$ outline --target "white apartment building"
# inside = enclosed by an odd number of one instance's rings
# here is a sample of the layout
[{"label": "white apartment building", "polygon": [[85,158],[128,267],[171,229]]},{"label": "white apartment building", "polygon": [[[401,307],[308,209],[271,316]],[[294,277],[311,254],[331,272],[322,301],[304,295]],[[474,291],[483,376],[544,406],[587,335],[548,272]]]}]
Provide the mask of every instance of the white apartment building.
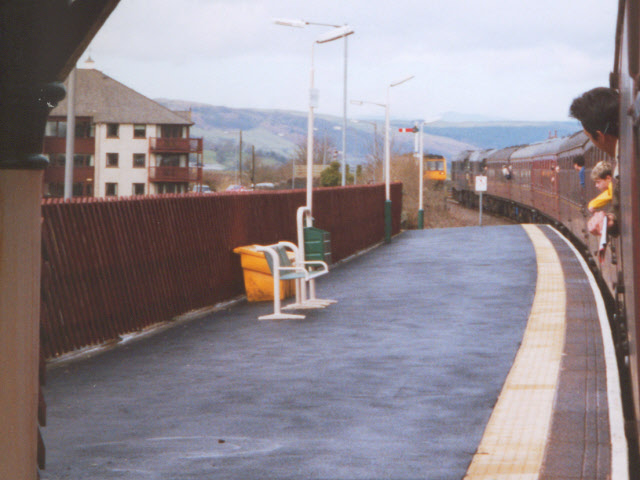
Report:
[{"label": "white apartment building", "polygon": [[[140,94],[95,69],[78,69],[75,85],[75,125],[73,188],[74,196],[122,196],[167,193],[184,193],[188,191],[189,184],[200,182],[202,174],[202,138],[190,138],[190,112],[175,112]],[[44,196],[62,197],[64,192],[64,172],[66,145],[67,101],[63,100],[50,114],[46,128],[43,153],[49,157],[50,165],[44,172]],[[194,156],[197,167],[190,166],[190,161]]]}]

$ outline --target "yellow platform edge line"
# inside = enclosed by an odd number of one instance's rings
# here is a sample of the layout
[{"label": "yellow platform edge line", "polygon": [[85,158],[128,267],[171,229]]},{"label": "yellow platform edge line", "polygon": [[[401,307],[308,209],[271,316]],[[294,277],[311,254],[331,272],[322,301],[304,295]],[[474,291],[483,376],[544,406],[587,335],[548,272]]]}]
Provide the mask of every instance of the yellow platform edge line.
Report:
[{"label": "yellow platform edge line", "polygon": [[534,299],[522,342],[485,430],[483,437],[464,478],[466,480],[533,480],[538,478],[544,457],[558,381],[561,357],[564,347],[566,296],[563,271],[557,254],[551,242],[536,225],[522,225],[534,247],[537,264],[537,277]]}]

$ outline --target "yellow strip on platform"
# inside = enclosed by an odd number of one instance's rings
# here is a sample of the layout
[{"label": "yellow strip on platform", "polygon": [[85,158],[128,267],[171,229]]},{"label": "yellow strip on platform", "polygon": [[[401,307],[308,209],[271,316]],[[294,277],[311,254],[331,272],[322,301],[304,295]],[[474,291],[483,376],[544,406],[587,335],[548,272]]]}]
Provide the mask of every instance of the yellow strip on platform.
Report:
[{"label": "yellow strip on platform", "polygon": [[542,464],[552,414],[554,398],[558,380],[560,363],[564,345],[566,292],[561,264],[553,245],[536,225],[523,225],[533,244],[536,253],[538,270],[535,295],[523,340],[486,428],[481,442],[474,456],[464,480],[533,480],[538,478]]}]

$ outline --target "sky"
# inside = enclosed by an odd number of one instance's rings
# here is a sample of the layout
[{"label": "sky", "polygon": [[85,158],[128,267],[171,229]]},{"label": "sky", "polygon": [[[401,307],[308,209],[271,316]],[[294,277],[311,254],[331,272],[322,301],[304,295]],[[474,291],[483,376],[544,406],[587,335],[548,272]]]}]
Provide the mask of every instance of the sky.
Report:
[{"label": "sky", "polygon": [[[594,86],[607,86],[613,63],[617,0],[406,0],[402,2],[372,0],[121,0],[77,65],[82,68],[88,54],[94,61],[97,69],[150,98],[168,98],[228,107],[308,111],[313,50],[314,84],[320,93],[316,113],[343,116],[345,43],[344,39],[318,45],[315,39],[335,27],[311,25],[301,28],[275,25],[275,18],[300,19],[309,22],[351,26],[355,32],[347,38],[347,106],[349,118],[384,115],[384,109],[373,104],[353,105],[351,99],[389,105],[392,117],[430,121],[449,111],[498,119],[537,121],[569,120],[567,111],[573,98]],[[388,85],[413,75],[412,79],[391,89]]]}]

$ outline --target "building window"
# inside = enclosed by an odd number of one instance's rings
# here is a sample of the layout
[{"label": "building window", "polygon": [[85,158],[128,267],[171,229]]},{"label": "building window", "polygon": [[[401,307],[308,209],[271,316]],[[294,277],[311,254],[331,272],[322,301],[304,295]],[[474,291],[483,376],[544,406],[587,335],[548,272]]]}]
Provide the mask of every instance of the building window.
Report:
[{"label": "building window", "polygon": [[179,125],[161,125],[161,138],[182,138],[184,133],[183,126]]},{"label": "building window", "polygon": [[62,183],[50,183],[48,186],[48,191],[47,196],[52,197],[63,197],[64,195],[64,184]]},{"label": "building window", "polygon": [[85,120],[76,120],[75,134],[76,138],[93,138],[95,135],[95,128],[91,121]]},{"label": "building window", "polygon": [[165,154],[163,155],[157,155],[157,160],[158,166],[165,167],[169,166],[174,167],[180,167],[180,156],[176,154]]},{"label": "building window", "polygon": [[83,154],[75,154],[74,157],[74,167],[92,167],[93,165],[93,155]]},{"label": "building window", "polygon": [[[93,138],[95,135],[95,127],[90,119],[82,118],[83,119],[76,118],[75,129],[75,138]],[[45,132],[45,136],[50,137],[66,137],[67,129],[67,124],[65,120],[51,120],[46,122]]]},{"label": "building window", "polygon": [[133,186],[133,195],[144,195],[145,193],[145,184],[143,183],[134,183]]},{"label": "building window", "polygon": [[134,127],[134,138],[146,138],[146,125],[142,124],[135,124]]},{"label": "building window", "polygon": [[54,137],[66,137],[67,124],[66,121],[47,121],[45,129],[45,136]]},{"label": "building window", "polygon": [[105,186],[105,192],[106,196],[117,196],[118,194],[118,184],[116,183],[106,183]]},{"label": "building window", "polygon": [[118,167],[119,159],[119,154],[117,153],[107,153],[106,158],[106,166],[109,167]]},{"label": "building window", "polygon": [[49,158],[50,160],[50,166],[55,167],[64,167],[66,163],[66,156],[63,152],[62,154],[50,154]]},{"label": "building window", "polygon": [[187,189],[187,184],[183,183],[165,182],[167,183],[157,183],[157,194],[169,194],[182,193],[186,193]]},{"label": "building window", "polygon": [[118,138],[119,136],[119,124],[115,123],[111,123],[107,124],[107,137],[110,138]]},{"label": "building window", "polygon": [[47,121],[46,123],[45,132],[45,136],[50,137],[55,137],[57,136],[57,132],[58,122],[54,121]]},{"label": "building window", "polygon": [[146,165],[146,154],[133,154],[133,167],[136,168],[144,168]]}]

